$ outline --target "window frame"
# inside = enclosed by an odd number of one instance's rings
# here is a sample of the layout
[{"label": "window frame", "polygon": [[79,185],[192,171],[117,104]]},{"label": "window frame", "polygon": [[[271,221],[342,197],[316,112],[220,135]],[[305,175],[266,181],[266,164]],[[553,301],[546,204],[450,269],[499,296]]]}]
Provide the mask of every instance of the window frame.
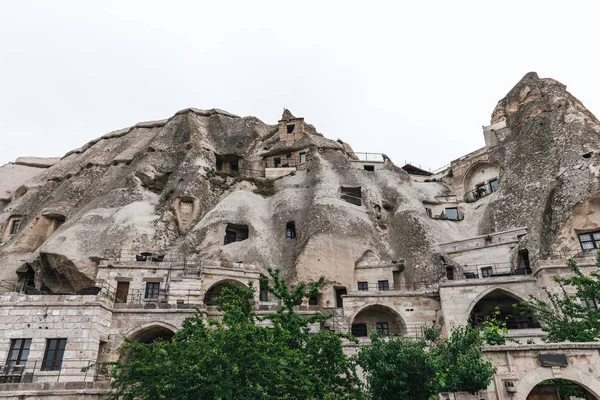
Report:
[{"label": "window frame", "polygon": [[318,306],[319,304],[319,295],[314,295],[316,296],[310,296],[308,300],[308,305],[311,306]]},{"label": "window frame", "polygon": [[368,337],[368,333],[367,324],[365,323],[356,323],[351,325],[351,334],[355,337]]},{"label": "window frame", "polygon": [[[593,236],[596,235],[596,234],[600,236],[600,231],[591,231],[593,232],[578,233],[578,238],[582,251],[589,251],[596,250],[600,248],[600,238],[597,239]],[[583,235],[588,235],[590,236],[590,240],[582,240],[582,236],[585,236]],[[586,248],[584,247],[584,243],[591,243],[592,247],[590,248]]]},{"label": "window frame", "polygon": [[9,235],[14,235],[18,233],[20,229],[21,222],[21,218],[16,218],[11,221],[11,223],[9,233]]},{"label": "window frame", "polygon": [[[460,218],[459,210],[458,207],[446,207],[444,210],[445,216],[446,214],[446,219],[458,221]],[[456,212],[456,218],[450,218],[448,214],[448,210],[455,210]]]},{"label": "window frame", "polygon": [[286,128],[287,134],[295,134],[295,130],[296,124],[286,124]]},{"label": "window frame", "polygon": [[[500,179],[497,178],[493,179],[488,182],[489,186],[490,189],[492,193],[496,192],[498,188],[499,180]],[[495,183],[495,188],[494,186]]]},{"label": "window frame", "polygon": [[[300,152],[299,155],[299,164],[305,164],[307,161],[306,156],[307,158],[307,153],[305,152]],[[303,159],[304,157],[304,161]]]},{"label": "window frame", "polygon": [[389,336],[389,323],[387,322],[376,322],[376,332],[384,336]]},{"label": "window frame", "polygon": [[378,280],[378,291],[389,291],[389,280]]},{"label": "window frame", "polygon": [[586,309],[598,310],[598,305],[594,299],[588,298],[579,298],[581,306]]},{"label": "window frame", "polygon": [[144,297],[145,300],[157,300],[159,299],[160,289],[160,282],[146,282],[145,292]]},{"label": "window frame", "polygon": [[[12,338],[10,343],[10,347],[7,355],[6,364],[7,366],[22,365],[26,365],[30,350],[31,346],[32,338]],[[16,358],[11,357],[16,350]],[[17,343],[19,344],[17,348]]]},{"label": "window frame", "polygon": [[491,277],[493,274],[493,269],[491,266],[481,267],[481,277],[484,278]]},{"label": "window frame", "polygon": [[368,282],[366,281],[359,281],[357,284],[358,288],[358,291],[369,291],[368,289]]},{"label": "window frame", "polygon": [[[46,340],[46,347],[44,353],[44,357],[42,362],[41,371],[60,371],[62,367],[63,360],[67,342],[67,338],[50,338]],[[55,343],[54,347],[51,346],[52,343]],[[49,354],[53,355],[49,359]]]}]

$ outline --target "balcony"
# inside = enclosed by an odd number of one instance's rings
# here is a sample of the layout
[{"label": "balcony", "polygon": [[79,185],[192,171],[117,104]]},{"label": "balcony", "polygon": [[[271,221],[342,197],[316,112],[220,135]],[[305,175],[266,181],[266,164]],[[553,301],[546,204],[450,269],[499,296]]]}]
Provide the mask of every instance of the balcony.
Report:
[{"label": "balcony", "polygon": [[465,193],[464,197],[464,201],[468,203],[476,202],[477,201],[492,194],[497,191],[498,186],[499,182],[497,178],[485,184],[477,186],[475,189]]},{"label": "balcony", "polygon": [[517,268],[512,267],[508,262],[506,265],[496,264],[464,265],[462,274],[457,274],[455,268],[451,266],[446,266],[446,278],[449,280],[460,280],[477,279],[498,278],[516,276],[524,276],[531,275],[532,271],[528,264],[522,264]]}]

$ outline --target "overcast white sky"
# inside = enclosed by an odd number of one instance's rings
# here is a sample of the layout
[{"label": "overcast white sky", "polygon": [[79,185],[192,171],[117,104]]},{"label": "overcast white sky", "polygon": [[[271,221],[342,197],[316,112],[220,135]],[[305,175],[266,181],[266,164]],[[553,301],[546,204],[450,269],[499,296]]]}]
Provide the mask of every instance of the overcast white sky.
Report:
[{"label": "overcast white sky", "polygon": [[418,1],[404,2],[300,1],[54,1],[0,0],[0,165],[22,156],[60,156],[100,135],[142,121],[167,118],[182,108],[221,108],[241,116],[254,115],[267,123],[276,124],[284,106],[316,126],[326,137],[348,141],[356,151],[384,152],[400,165],[406,160],[434,169],[484,145],[480,126],[487,125],[495,105],[527,71],[536,71],[540,76],[558,79],[593,112],[600,114],[600,63],[598,19],[600,8],[597,1],[582,2],[522,1]]}]

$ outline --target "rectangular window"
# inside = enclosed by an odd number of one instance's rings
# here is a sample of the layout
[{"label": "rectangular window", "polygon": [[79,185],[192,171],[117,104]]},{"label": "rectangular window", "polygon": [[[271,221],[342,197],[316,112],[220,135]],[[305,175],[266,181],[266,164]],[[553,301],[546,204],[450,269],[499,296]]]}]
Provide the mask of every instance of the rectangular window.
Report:
[{"label": "rectangular window", "polygon": [[458,208],[445,208],[446,218],[450,220],[458,220],[459,218]]},{"label": "rectangular window", "polygon": [[453,267],[446,267],[446,271],[447,279],[450,280],[454,280],[454,271]]},{"label": "rectangular window", "polygon": [[376,329],[378,333],[384,336],[388,336],[389,334],[389,326],[387,322],[376,322]]},{"label": "rectangular window", "polygon": [[378,282],[378,290],[381,291],[389,291],[389,281],[387,280],[381,280],[379,281]]},{"label": "rectangular window", "polygon": [[12,221],[10,231],[10,235],[14,235],[15,234],[19,231],[21,221],[20,219],[16,219]]},{"label": "rectangular window", "polygon": [[365,171],[374,172],[375,170],[375,166],[373,165],[364,165],[363,167]]},{"label": "rectangular window", "polygon": [[433,218],[433,216],[431,208],[427,208],[426,206],[425,211],[426,209],[426,213],[429,218]]},{"label": "rectangular window", "polygon": [[294,134],[295,128],[295,124],[291,124],[286,126],[287,130],[287,133],[290,134]]},{"label": "rectangular window", "polygon": [[304,152],[300,153],[299,154],[299,160],[300,164],[302,164],[306,163],[306,153]]},{"label": "rectangular window", "polygon": [[587,308],[597,310],[598,308],[596,301],[593,299],[585,298],[581,298],[580,300],[582,308]]},{"label": "rectangular window", "polygon": [[148,299],[157,300],[159,297],[160,282],[147,282],[146,284],[145,295],[145,299]]},{"label": "rectangular window", "polygon": [[492,276],[493,272],[493,271],[492,267],[485,267],[481,268],[482,277],[484,278]]},{"label": "rectangular window", "polygon": [[592,250],[600,248],[600,232],[590,232],[592,233],[578,234],[582,250],[586,251],[587,250]]},{"label": "rectangular window", "polygon": [[319,304],[318,300],[318,296],[310,296],[309,299],[309,305],[317,305]]},{"label": "rectangular window", "polygon": [[275,159],[274,157],[274,167],[277,168],[281,168],[281,159],[280,157],[276,157]]},{"label": "rectangular window", "polygon": [[29,339],[12,339],[11,344],[6,363],[7,366],[21,365],[25,365],[28,357],[32,339],[28,338]]},{"label": "rectangular window", "polygon": [[368,282],[358,282],[358,291],[368,291]]},{"label": "rectangular window", "polygon": [[495,192],[497,190],[498,186],[498,179],[494,179],[490,181],[489,180],[489,184],[492,192]]},{"label": "rectangular window", "polygon": [[270,299],[268,297],[269,293],[267,287],[261,283],[260,285],[259,300],[262,302],[266,302]]},{"label": "rectangular window", "polygon": [[351,328],[351,332],[353,336],[358,337],[367,337],[368,335],[367,329],[367,325],[363,323],[358,323],[360,324],[352,324]]},{"label": "rectangular window", "polygon": [[65,338],[58,339],[47,339],[46,347],[41,369],[44,371],[57,371],[61,369],[62,365],[63,357],[66,345],[67,339]]},{"label": "rectangular window", "polygon": [[286,223],[286,238],[289,239],[294,239],[296,238],[295,223],[294,221],[291,221]]}]

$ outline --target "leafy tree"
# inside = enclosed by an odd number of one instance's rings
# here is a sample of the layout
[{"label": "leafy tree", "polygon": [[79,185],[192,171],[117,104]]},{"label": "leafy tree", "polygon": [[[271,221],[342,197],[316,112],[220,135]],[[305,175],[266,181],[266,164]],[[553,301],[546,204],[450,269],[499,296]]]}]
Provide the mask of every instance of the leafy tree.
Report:
[{"label": "leafy tree", "polygon": [[359,356],[359,365],[364,369],[369,391],[373,400],[391,400],[395,399],[426,400],[434,398],[438,392],[469,392],[474,394],[487,388],[495,372],[491,362],[483,358],[483,346],[484,342],[479,330],[469,326],[456,328],[447,339],[435,341],[428,349],[426,341],[419,339],[410,339],[399,336],[385,339],[377,335],[372,336],[372,346],[361,349]]},{"label": "leafy tree", "polygon": [[506,326],[506,321],[508,317],[501,318],[501,313],[499,307],[496,307],[493,313],[485,318],[480,329],[481,329],[481,334],[486,344],[491,345],[505,345],[507,340],[506,335],[508,334],[508,330]]},{"label": "leafy tree", "polygon": [[[558,292],[544,288],[547,298],[547,302],[530,295],[529,300],[519,305],[523,310],[542,324],[542,330],[548,333],[545,341],[556,342],[568,341],[575,342],[586,342],[597,341],[600,337],[600,312],[595,305],[600,304],[600,274],[598,269],[586,276],[574,259],[568,259],[567,263],[574,275],[568,278],[556,276],[552,279],[559,284],[560,291]],[[596,267],[600,269],[600,252],[596,259]]]},{"label": "leafy tree", "polygon": [[200,399],[229,400],[238,399],[339,400],[362,399],[362,385],[356,374],[354,361],[343,353],[342,344],[343,335],[324,331],[309,336],[310,325],[324,322],[328,317],[318,314],[303,318],[294,309],[306,298],[317,293],[322,280],[308,287],[303,283],[290,290],[277,271],[269,271],[274,282],[271,286],[266,278],[261,281],[273,295],[281,299],[282,305],[276,312],[261,318],[256,315],[252,303],[254,289],[233,286],[223,289],[222,294],[216,301],[223,312],[222,321],[205,321],[200,313],[187,318],[171,342],[159,341],[149,345],[128,341],[125,348],[130,360],[109,363],[112,389],[109,399],[133,400],[138,399]]}]

